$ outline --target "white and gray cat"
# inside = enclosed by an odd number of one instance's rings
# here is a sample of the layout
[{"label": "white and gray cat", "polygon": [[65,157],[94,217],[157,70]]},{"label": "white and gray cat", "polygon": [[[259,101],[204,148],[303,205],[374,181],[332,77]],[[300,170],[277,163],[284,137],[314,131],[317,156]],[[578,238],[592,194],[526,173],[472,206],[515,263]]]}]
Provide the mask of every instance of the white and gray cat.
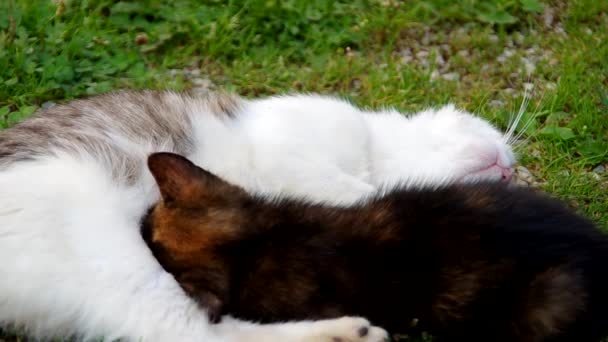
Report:
[{"label": "white and gray cat", "polygon": [[23,327],[34,337],[75,336],[83,340],[94,338],[157,341],[332,341],[335,337],[348,341],[381,341],[386,332],[361,318],[263,325],[224,318],[221,324],[209,325],[206,316],[153,257],[140,235],[140,219],[159,196],[145,162],[151,152],[166,151],[183,154],[194,162],[253,193],[282,194],[340,205],[362,200],[368,195],[401,182],[411,186],[486,179],[510,179],[515,158],[506,138],[485,121],[449,106],[406,117],[394,110],[363,111],[340,99],[315,95],[298,95],[249,100],[223,94],[210,94],[203,99],[170,92],[125,91],[75,101],[40,112],[0,134],[0,260],[0,325]]}]

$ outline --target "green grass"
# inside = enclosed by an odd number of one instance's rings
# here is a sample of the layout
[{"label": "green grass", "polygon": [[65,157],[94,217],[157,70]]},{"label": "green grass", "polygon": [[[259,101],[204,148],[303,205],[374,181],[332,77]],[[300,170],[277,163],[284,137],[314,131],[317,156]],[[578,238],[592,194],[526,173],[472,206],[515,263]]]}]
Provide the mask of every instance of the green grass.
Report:
[{"label": "green grass", "polygon": [[[523,0],[461,1],[442,0],[404,1],[355,0],[351,1],[302,0],[198,1],[191,0],[97,1],[3,0],[0,6],[0,127],[7,127],[29,115],[46,101],[60,101],[120,88],[188,89],[194,80],[182,70],[200,70],[201,77],[211,80],[217,86],[251,97],[292,91],[333,93],[347,97],[360,105],[376,107],[390,105],[408,112],[449,101],[488,118],[504,129],[510,116],[521,105],[525,82],[535,86],[523,120],[531,124],[522,132],[525,143],[518,148],[522,164],[530,170],[541,188],[562,198],[604,227],[608,228],[608,172],[598,173],[592,170],[601,165],[608,167],[608,3],[594,0],[552,1]],[[532,74],[526,73],[523,57],[535,64]]]}]

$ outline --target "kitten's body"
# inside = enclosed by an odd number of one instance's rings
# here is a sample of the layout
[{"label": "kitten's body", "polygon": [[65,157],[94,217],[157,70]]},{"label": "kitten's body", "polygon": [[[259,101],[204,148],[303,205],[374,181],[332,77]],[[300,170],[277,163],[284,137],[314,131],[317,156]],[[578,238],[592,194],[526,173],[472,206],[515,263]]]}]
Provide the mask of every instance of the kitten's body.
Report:
[{"label": "kitten's body", "polygon": [[[199,99],[168,92],[121,92],[72,102],[43,111],[9,129],[0,132],[0,260],[11,260],[0,265],[0,324],[18,325],[37,337],[78,335],[84,338],[100,337],[158,341],[175,340],[186,341],[239,339],[245,336],[257,340],[298,339],[309,332],[292,325],[265,327],[229,321],[213,327],[207,326],[207,316],[183,292],[174,279],[161,268],[139,235],[139,220],[159,196],[145,163],[148,154],[158,151],[170,151],[186,155],[196,162],[255,193],[309,196],[317,200],[334,203],[350,203],[376,190],[375,179],[382,184],[382,176],[370,167],[373,137],[364,134],[368,128],[364,113],[342,101],[315,96],[289,97],[248,101],[235,97],[215,94]],[[412,158],[404,158],[404,182],[442,182],[467,175],[480,176],[469,165],[484,166],[487,158],[469,158],[467,150],[488,131],[492,139],[480,150],[512,164],[512,155],[499,133],[481,120],[448,108],[442,117],[431,110],[421,117],[425,127],[409,127],[410,119],[402,118],[403,141],[418,145],[415,151],[402,143],[391,154],[384,150],[381,159],[389,161],[412,152]],[[425,143],[414,132],[437,131],[439,141],[453,127],[459,143],[444,149],[440,143]],[[431,179],[423,178],[424,170],[441,166]],[[501,171],[480,175],[493,179],[501,177]],[[412,165],[405,165],[421,153],[426,157]],[[465,130],[453,120],[472,123]],[[442,155],[446,155],[444,164],[436,165]]]},{"label": "kitten's body", "polygon": [[[204,306],[240,317],[270,322],[282,320],[340,316],[346,314],[362,315],[393,332],[405,333],[425,329],[447,341],[597,341],[607,334],[608,276],[605,271],[605,262],[608,258],[608,239],[586,220],[570,212],[557,202],[523,189],[508,188],[498,184],[459,185],[434,189],[398,190],[376,199],[346,208],[307,204],[296,200],[268,200],[252,196],[174,155],[158,154],[150,158],[150,167],[158,182],[164,200],[151,211],[144,225],[145,235],[158,260]],[[415,330],[410,327],[412,321],[419,323]]]}]

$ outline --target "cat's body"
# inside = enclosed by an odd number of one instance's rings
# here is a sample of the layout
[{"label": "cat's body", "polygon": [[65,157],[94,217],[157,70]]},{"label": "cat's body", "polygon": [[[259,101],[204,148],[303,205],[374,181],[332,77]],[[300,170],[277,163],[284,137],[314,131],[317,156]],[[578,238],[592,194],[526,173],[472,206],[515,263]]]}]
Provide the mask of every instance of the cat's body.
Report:
[{"label": "cat's body", "polygon": [[[374,191],[384,176],[371,167],[374,157],[389,163],[403,157],[401,182],[409,183],[450,181],[465,177],[499,179],[513,163],[512,153],[498,132],[479,119],[446,107],[442,115],[429,111],[410,119],[401,117],[402,143],[395,142],[395,149],[369,154],[379,148],[377,138],[364,132],[382,130],[382,123],[367,126],[363,112],[341,101],[315,96],[299,96],[248,101],[235,97],[216,94],[200,99],[168,92],[120,92],[73,102],[43,111],[7,130],[0,132],[0,260],[11,260],[0,265],[0,324],[21,326],[36,337],[79,335],[85,339],[99,337],[138,340],[222,341],[247,337],[260,340],[296,340],[312,331],[307,324],[264,327],[228,320],[218,326],[207,326],[207,315],[187,297],[172,276],[166,273],[150,253],[139,233],[139,220],[160,196],[144,163],[149,153],[160,151],[181,153],[251,192],[311,197],[316,200],[334,203],[350,203]],[[397,113],[387,114],[391,132],[396,133]],[[502,168],[476,172],[497,160],[502,163]]]},{"label": "cat's body", "polygon": [[396,185],[441,184],[464,180],[499,180],[510,176],[515,159],[510,147],[500,133],[485,121],[449,106],[434,110],[428,110],[409,117],[393,110],[363,111],[341,100],[315,95],[298,95],[249,100],[222,94],[211,94],[206,98],[194,98],[172,92],[119,92],[72,102],[46,110],[2,133],[0,141],[0,170],[19,161],[30,160],[64,151],[71,155],[85,153],[100,161],[119,180],[131,183],[146,175],[145,159],[150,152],[171,151],[189,156],[195,162],[254,193],[277,194],[304,197],[317,201],[349,204],[374,193],[382,187],[390,188]]},{"label": "cat's body", "polygon": [[531,341],[596,341],[608,334],[608,274],[604,271],[608,256],[608,238],[586,220],[572,213],[558,202],[524,189],[510,188],[500,184],[455,185],[446,187],[394,191],[368,202],[346,207],[309,204],[298,200],[271,200],[253,196],[174,155],[158,154],[150,157],[150,167],[158,182],[163,200],[151,210],[143,226],[145,236],[158,260],[199,303],[216,311],[267,322],[358,314],[395,333],[411,333],[423,329],[437,335],[441,341]]}]

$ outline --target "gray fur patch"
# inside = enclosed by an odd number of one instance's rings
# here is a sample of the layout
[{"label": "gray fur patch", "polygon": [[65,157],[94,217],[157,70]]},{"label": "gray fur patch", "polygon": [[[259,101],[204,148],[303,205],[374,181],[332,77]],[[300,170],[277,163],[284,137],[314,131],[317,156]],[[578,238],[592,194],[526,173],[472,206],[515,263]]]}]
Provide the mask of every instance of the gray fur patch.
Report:
[{"label": "gray fur patch", "polygon": [[209,93],[203,97],[194,97],[184,94],[165,91],[119,91],[84,99],[75,100],[68,103],[39,111],[29,118],[4,131],[0,131],[0,170],[14,163],[35,159],[41,156],[51,155],[57,151],[76,152],[85,151],[97,159],[109,164],[114,175],[130,179],[137,176],[143,161],[130,153],[117,140],[159,148],[185,154],[192,150],[192,115],[205,115],[209,112],[219,117],[233,118],[241,105],[240,97],[219,93]]}]

